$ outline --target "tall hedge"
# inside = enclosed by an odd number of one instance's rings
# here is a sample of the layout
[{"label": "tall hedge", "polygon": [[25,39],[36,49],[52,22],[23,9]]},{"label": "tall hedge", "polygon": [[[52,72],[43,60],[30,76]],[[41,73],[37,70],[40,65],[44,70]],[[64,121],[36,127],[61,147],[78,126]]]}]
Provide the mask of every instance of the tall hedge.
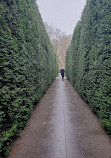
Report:
[{"label": "tall hedge", "polygon": [[99,117],[102,125],[109,134],[111,135],[111,0],[103,0],[105,1],[97,0],[87,0],[87,3],[84,9],[81,19],[78,23],[74,31],[73,36],[70,47],[68,48],[66,58],[66,73],[68,78],[72,83],[75,88],[80,94],[85,101],[89,104],[91,108]]},{"label": "tall hedge", "polygon": [[9,148],[9,143],[11,142],[12,138],[16,136],[24,127],[28,118],[29,118],[31,112],[37,102],[43,95],[49,86],[55,78],[57,74],[57,60],[56,55],[53,50],[53,48],[50,42],[42,20],[35,0],[0,0],[0,23],[1,21],[0,28],[0,51],[1,75],[0,79],[1,83],[0,84],[1,88],[0,109],[0,157],[4,157],[8,154]]}]

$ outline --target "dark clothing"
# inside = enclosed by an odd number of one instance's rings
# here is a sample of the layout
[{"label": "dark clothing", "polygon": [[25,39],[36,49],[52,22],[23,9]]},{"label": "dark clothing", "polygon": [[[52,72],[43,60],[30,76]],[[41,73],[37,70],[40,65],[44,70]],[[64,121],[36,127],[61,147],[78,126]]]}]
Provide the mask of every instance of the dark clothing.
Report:
[{"label": "dark clothing", "polygon": [[62,78],[64,78],[64,74],[65,70],[62,68],[60,71]]}]

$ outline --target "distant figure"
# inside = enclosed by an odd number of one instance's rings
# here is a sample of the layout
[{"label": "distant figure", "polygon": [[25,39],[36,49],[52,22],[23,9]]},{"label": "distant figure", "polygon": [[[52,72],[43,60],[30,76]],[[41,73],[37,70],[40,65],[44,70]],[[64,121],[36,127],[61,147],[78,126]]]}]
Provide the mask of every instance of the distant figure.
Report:
[{"label": "distant figure", "polygon": [[62,81],[64,78],[64,73],[65,71],[62,67],[60,71],[62,77]]}]

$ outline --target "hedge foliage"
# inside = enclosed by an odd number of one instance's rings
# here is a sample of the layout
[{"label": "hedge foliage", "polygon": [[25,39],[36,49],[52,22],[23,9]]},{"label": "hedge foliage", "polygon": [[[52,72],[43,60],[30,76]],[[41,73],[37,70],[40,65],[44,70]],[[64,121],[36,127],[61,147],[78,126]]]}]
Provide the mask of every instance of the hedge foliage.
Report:
[{"label": "hedge foliage", "polygon": [[57,67],[57,58],[54,52],[48,36],[40,14],[35,0],[0,0],[0,23],[1,21],[0,30],[0,43],[1,73],[0,82],[1,89],[0,112],[0,156],[4,158],[8,154],[9,148],[9,144],[13,138],[25,127],[27,119],[29,118],[31,112],[34,107],[35,103],[41,98],[49,86],[53,81],[56,77],[58,68]]},{"label": "hedge foliage", "polygon": [[102,125],[109,134],[111,135],[111,0],[103,0],[105,1],[97,0],[87,0],[87,3],[84,9],[81,19],[78,23],[74,31],[73,36],[70,47],[68,48],[66,58],[66,73],[67,77],[72,83],[75,88],[86,102],[89,104],[91,108],[99,117]]}]

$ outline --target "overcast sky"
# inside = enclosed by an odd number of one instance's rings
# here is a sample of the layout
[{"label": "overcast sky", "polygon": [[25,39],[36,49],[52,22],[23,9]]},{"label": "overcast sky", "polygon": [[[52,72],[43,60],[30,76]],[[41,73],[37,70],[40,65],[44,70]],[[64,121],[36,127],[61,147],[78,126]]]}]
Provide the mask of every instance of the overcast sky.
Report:
[{"label": "overcast sky", "polygon": [[74,28],[79,20],[85,4],[86,2],[86,0],[37,0],[37,2],[43,21],[45,21],[51,26],[59,29],[67,34],[72,34],[74,29]]}]

